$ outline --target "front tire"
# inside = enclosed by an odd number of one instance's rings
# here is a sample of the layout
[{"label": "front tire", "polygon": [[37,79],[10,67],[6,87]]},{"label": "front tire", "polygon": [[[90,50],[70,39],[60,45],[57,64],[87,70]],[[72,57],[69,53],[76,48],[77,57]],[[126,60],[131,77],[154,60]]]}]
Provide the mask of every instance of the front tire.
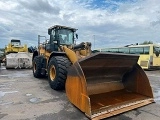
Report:
[{"label": "front tire", "polygon": [[51,88],[55,90],[64,90],[65,88],[65,84],[67,77],[68,70],[67,72],[68,67],[71,65],[71,62],[68,60],[69,59],[63,56],[55,56],[57,57],[52,57],[49,63],[48,70],[48,77],[49,83]]},{"label": "front tire", "polygon": [[37,78],[41,78],[42,77],[41,70],[42,69],[41,65],[42,67],[41,62],[41,58],[43,57],[39,56],[35,56],[33,60],[33,67],[32,68],[34,77]]}]

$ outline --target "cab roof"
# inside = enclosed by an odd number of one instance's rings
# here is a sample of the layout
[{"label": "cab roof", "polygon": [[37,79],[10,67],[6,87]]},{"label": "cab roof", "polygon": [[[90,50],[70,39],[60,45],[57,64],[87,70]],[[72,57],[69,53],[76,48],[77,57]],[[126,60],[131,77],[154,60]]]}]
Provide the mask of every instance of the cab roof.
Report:
[{"label": "cab roof", "polygon": [[63,28],[72,30],[76,31],[78,29],[74,28],[73,28],[65,26],[57,25],[55,25],[47,29],[50,30],[55,28],[59,28],[59,29]]},{"label": "cab roof", "polygon": [[20,40],[16,39],[11,39],[11,42],[20,42]]}]

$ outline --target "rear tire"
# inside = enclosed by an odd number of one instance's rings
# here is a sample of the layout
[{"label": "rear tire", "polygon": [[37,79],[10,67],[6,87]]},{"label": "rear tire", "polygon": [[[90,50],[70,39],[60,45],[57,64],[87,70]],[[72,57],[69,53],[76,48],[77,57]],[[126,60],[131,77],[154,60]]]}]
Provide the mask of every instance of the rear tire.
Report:
[{"label": "rear tire", "polygon": [[65,88],[65,84],[67,77],[68,70],[67,70],[68,68],[71,64],[72,63],[68,60],[69,59],[63,56],[55,56],[57,57],[52,57],[49,63],[48,70],[48,77],[49,83],[51,88],[55,90],[64,90]]},{"label": "rear tire", "polygon": [[42,57],[40,56],[35,56],[33,60],[33,67],[32,68],[34,77],[39,78],[41,78],[42,77],[41,70],[42,69],[41,60]]}]

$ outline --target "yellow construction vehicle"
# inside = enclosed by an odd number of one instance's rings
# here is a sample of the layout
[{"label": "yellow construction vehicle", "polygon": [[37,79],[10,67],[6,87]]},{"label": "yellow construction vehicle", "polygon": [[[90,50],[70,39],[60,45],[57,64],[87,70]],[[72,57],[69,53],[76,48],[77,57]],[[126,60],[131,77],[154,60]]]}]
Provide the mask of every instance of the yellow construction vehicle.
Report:
[{"label": "yellow construction vehicle", "polygon": [[142,69],[137,63],[139,56],[126,54],[106,53],[91,53],[91,43],[87,42],[76,45],[75,42],[75,35],[78,39],[78,37],[75,33],[77,29],[58,25],[49,28],[48,33],[50,36],[50,40],[40,44],[40,36],[38,36],[39,40],[38,51],[35,51],[33,55],[33,75],[37,78],[45,76],[47,73],[50,87],[56,90],[60,90],[65,89],[67,96],[71,103],[72,103],[83,112],[91,119],[101,119],[105,118],[127,111],[149,104],[154,102],[152,90],[148,79],[145,73]]},{"label": "yellow construction vehicle", "polygon": [[6,65],[7,70],[9,68],[31,68],[32,66],[32,53],[29,53],[28,50],[26,43],[23,47],[23,45],[21,45],[21,41],[16,39],[12,39],[10,43],[9,42],[8,46],[5,47],[5,59],[4,61]]},{"label": "yellow construction vehicle", "polygon": [[21,44],[21,41],[16,39],[12,39],[10,43],[9,42],[8,46],[5,47],[5,53],[9,54],[7,53],[13,53],[24,52],[28,52],[28,49],[26,43],[23,47]]}]

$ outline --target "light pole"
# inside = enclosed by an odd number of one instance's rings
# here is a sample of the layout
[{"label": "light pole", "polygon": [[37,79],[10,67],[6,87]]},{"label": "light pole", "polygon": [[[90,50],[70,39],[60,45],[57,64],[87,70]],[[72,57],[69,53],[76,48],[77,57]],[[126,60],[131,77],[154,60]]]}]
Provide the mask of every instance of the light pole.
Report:
[{"label": "light pole", "polygon": [[38,35],[38,47],[40,44],[40,37],[44,37],[46,41],[46,36],[44,36]]},{"label": "light pole", "polygon": [[94,50],[95,48],[95,35],[93,35],[94,43]]}]

